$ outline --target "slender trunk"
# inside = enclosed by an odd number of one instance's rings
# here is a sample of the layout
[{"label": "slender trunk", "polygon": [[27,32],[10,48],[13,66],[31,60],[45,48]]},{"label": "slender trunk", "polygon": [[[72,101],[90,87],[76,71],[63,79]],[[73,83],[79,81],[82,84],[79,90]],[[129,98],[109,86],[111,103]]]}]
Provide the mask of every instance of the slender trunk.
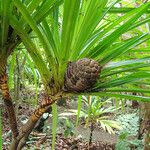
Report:
[{"label": "slender trunk", "polygon": [[21,150],[25,144],[27,139],[29,135],[32,131],[37,122],[43,114],[44,113],[46,112],[48,107],[51,105],[57,100],[61,98],[62,93],[59,93],[54,96],[50,99],[49,96],[45,96],[41,104],[34,112],[31,116],[28,121],[20,130],[20,132],[18,132],[16,117],[14,109],[13,104],[11,97],[9,93],[9,89],[7,83],[7,75],[5,71],[0,77],[0,88],[2,92],[2,97],[3,95],[4,102],[8,115],[10,126],[12,133],[12,142],[10,146],[10,150]]},{"label": "slender trunk", "polygon": [[141,140],[144,134],[144,150],[150,150],[150,103],[144,103],[144,102],[140,104],[140,127],[138,135],[139,140],[140,138]]},{"label": "slender trunk", "polygon": [[145,107],[144,120],[145,131],[144,144],[144,150],[150,150],[150,103],[144,103]]},{"label": "slender trunk", "polygon": [[19,52],[16,56],[16,86],[15,95],[16,109],[17,107],[16,111],[16,115],[18,115],[19,99],[20,91],[19,93],[20,89],[20,70],[19,63],[18,59],[20,58],[18,58]]},{"label": "slender trunk", "polygon": [[[13,150],[21,150],[25,145],[29,135],[32,131],[32,130],[35,126],[38,121],[43,114],[44,113],[46,112],[49,106],[53,104],[56,100],[60,99],[60,96],[56,96],[56,98],[52,100],[51,98],[50,100],[48,96],[47,96],[45,97],[44,98],[41,105],[37,108],[31,116],[28,121],[21,129],[17,138],[18,144],[17,149],[10,149]],[[13,146],[13,143],[12,144]]]},{"label": "slender trunk", "polygon": [[21,150],[25,145],[30,133],[28,132],[29,133],[25,135],[20,141],[18,145],[17,150]]},{"label": "slender trunk", "polygon": [[18,136],[18,132],[17,125],[16,117],[13,104],[12,100],[9,93],[9,90],[7,82],[7,75],[5,71],[3,74],[3,75],[0,76],[0,88],[2,92],[2,94],[4,101],[5,106],[8,114],[10,126],[12,132],[13,138],[14,139]]},{"label": "slender trunk", "polygon": [[12,139],[12,140],[9,150],[17,150],[18,145],[19,141],[16,139]]},{"label": "slender trunk", "polygon": [[42,115],[47,109],[48,106],[52,104],[52,102],[48,99],[44,99],[43,104],[40,105],[39,108],[37,108],[31,116],[28,121],[21,129],[19,133],[19,134],[15,140],[14,138],[11,144],[10,149],[11,150],[21,150],[25,145],[29,135],[32,131],[32,130],[36,124],[39,119]]},{"label": "slender trunk", "polygon": [[0,145],[2,145],[2,129],[3,131],[2,126],[2,110],[0,110],[0,138],[1,136],[0,141]]},{"label": "slender trunk", "polygon": [[148,124],[149,124],[148,127],[149,125],[149,129],[147,129],[145,137],[144,146],[144,150],[150,150],[150,120]]},{"label": "slender trunk", "polygon": [[[17,53],[16,58],[16,66],[17,64],[16,68],[17,72],[16,70],[17,74],[17,98],[16,96],[17,99],[15,100],[19,101],[19,93],[20,87],[20,83],[21,77],[20,79],[21,75],[21,67],[22,67],[24,66],[20,66],[19,61],[19,54],[21,53]],[[23,59],[23,61],[24,61],[24,60]]]},{"label": "slender trunk", "polygon": [[94,128],[94,123],[91,123],[90,130],[90,134],[89,143],[89,147],[92,143],[92,140]]}]

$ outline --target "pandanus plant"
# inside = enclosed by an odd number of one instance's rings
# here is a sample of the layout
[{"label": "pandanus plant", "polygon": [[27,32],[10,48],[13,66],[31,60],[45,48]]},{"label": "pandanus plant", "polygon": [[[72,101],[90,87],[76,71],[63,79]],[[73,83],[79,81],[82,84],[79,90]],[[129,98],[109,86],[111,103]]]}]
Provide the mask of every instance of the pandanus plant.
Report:
[{"label": "pandanus plant", "polygon": [[118,129],[118,130],[122,129],[120,125],[115,121],[110,119],[111,116],[108,116],[118,110],[114,107],[110,106],[109,108],[104,108],[103,106],[110,102],[110,99],[105,100],[101,99],[98,97],[92,96],[88,96],[90,97],[83,97],[83,100],[86,105],[86,109],[82,109],[81,113],[83,118],[85,118],[86,122],[85,126],[89,125],[90,127],[90,132],[89,143],[89,147],[92,144],[93,132],[97,124],[98,126],[98,123],[101,127],[109,133],[114,133],[113,128]]},{"label": "pandanus plant", "polygon": [[[8,58],[16,47],[21,43],[21,39],[16,33],[10,24],[10,14],[14,14],[20,18],[20,24],[24,23],[24,27],[26,30],[28,35],[29,34],[33,31],[32,30],[29,25],[25,23],[22,17],[23,16],[20,16],[18,11],[14,4],[11,0],[6,1],[2,0],[1,2],[0,0],[0,19],[1,17],[0,24],[0,87],[4,101],[5,106],[8,114],[10,125],[10,126],[12,133],[12,143],[10,147],[10,149],[20,149],[22,148],[24,144],[21,144],[25,142],[20,142],[20,145],[19,142],[20,140],[24,141],[23,138],[25,134],[25,132],[20,132],[20,135],[18,130],[17,125],[16,117],[13,105],[13,102],[9,93],[8,80],[6,70],[7,60]],[[57,6],[61,2],[51,1],[40,1],[41,5],[40,6],[38,2],[36,6],[36,1],[34,1],[30,3],[30,1],[26,1],[25,4],[27,4],[31,12],[34,11],[34,21],[38,24],[39,24],[44,16],[50,12],[53,8]],[[35,10],[38,5],[38,7],[39,11],[35,11]],[[43,105],[45,104],[41,104],[41,108]],[[23,126],[22,129],[24,128]]]},{"label": "pandanus plant", "polygon": [[[148,32],[134,34],[125,40],[120,39],[125,33],[129,33],[134,29],[144,24],[150,20],[150,18],[143,17],[149,10],[150,3],[143,4],[135,9],[127,9],[115,8],[115,6],[120,0],[111,1],[111,0],[73,0],[27,0],[22,1],[18,0],[13,0],[3,1],[0,2],[1,6],[0,12],[1,16],[1,45],[0,60],[1,68],[0,73],[1,88],[6,107],[8,112],[13,138],[10,150],[16,149],[19,150],[24,146],[27,138],[41,116],[47,109],[51,105],[63,97],[74,95],[96,95],[109,97],[113,97],[143,101],[149,101],[150,99],[148,96],[140,96],[132,95],[132,92],[143,93],[150,93],[149,90],[140,88],[141,81],[147,81],[150,76],[146,69],[149,65],[150,57],[135,59],[137,60],[122,56],[129,56],[130,53],[134,53],[135,47],[150,39],[150,36]],[[27,123],[18,132],[16,119],[7,83],[6,68],[7,59],[15,47],[19,45],[22,41],[23,42],[41,76],[45,89],[45,96],[41,104],[30,117]],[[115,19],[111,19],[111,13],[116,11],[122,15],[115,15]],[[33,36],[38,39],[39,43],[35,43]],[[127,88],[129,84],[133,87],[129,89]]]}]

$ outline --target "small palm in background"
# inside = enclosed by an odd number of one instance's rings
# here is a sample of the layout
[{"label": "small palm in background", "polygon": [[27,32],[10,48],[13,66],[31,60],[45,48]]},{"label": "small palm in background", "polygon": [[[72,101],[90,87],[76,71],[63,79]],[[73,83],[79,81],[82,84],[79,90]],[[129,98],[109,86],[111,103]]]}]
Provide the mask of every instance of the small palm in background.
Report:
[{"label": "small palm in background", "polygon": [[116,108],[111,106],[107,108],[108,107],[104,107],[110,102],[109,98],[108,100],[103,100],[102,102],[102,99],[98,97],[92,96],[91,96],[87,98],[85,97],[84,96],[83,101],[86,105],[86,108],[81,110],[81,116],[85,118],[86,122],[85,126],[90,126],[90,132],[91,130],[89,141],[89,145],[91,145],[92,141],[92,137],[94,129],[98,125],[111,134],[112,133],[114,133],[113,128],[118,129],[118,130],[122,128],[121,127],[118,122],[115,121],[110,119],[113,112],[114,113],[115,113],[117,109]]}]

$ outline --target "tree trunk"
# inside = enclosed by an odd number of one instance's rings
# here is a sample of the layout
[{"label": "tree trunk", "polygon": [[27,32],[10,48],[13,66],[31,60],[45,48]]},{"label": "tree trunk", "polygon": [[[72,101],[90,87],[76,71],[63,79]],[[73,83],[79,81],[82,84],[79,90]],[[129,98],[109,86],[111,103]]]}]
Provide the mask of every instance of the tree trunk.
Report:
[{"label": "tree trunk", "polygon": [[14,85],[14,99],[16,108],[17,108],[15,112],[16,112],[16,117],[18,114],[18,110],[19,104],[20,94],[19,90],[20,92],[20,76],[21,74],[20,69],[19,62],[18,58],[19,60],[18,56],[19,58],[19,53],[17,53],[16,56],[16,63],[14,75],[14,82],[15,80]]},{"label": "tree trunk", "polygon": [[5,70],[4,72],[0,77],[0,88],[2,92],[2,97],[3,95],[4,102],[8,115],[10,126],[12,133],[12,142],[10,146],[10,150],[21,150],[25,144],[27,139],[29,135],[32,131],[32,130],[35,126],[37,122],[43,114],[44,113],[47,111],[48,107],[54,103],[56,103],[54,102],[62,97],[62,93],[61,92],[56,94],[56,95],[51,98],[48,97],[50,96],[45,95],[40,105],[34,112],[30,117],[28,121],[20,130],[20,132],[18,132],[16,117],[13,104],[11,97],[9,93],[9,90],[7,82],[7,75]]},{"label": "tree trunk", "polygon": [[144,137],[144,150],[150,150],[150,103],[146,102],[148,103],[141,103],[140,108],[141,108],[140,111],[140,118],[141,116],[140,121],[140,128],[139,135],[139,139],[141,139],[142,135],[145,134]]},{"label": "tree trunk", "polygon": [[150,120],[149,123],[149,130],[148,128],[145,136],[144,146],[144,150],[150,150]]},{"label": "tree trunk", "polygon": [[0,88],[2,92],[2,97],[3,95],[4,102],[6,109],[6,110],[8,114],[10,126],[12,132],[13,138],[14,139],[18,136],[18,132],[17,125],[16,117],[13,104],[12,100],[10,96],[9,91],[7,80],[7,75],[5,71],[0,77]]},{"label": "tree trunk", "polygon": [[[47,96],[45,96],[41,104],[34,112],[31,116],[28,121],[21,129],[18,136],[17,137],[17,143],[18,141],[17,149],[14,149],[10,148],[10,150],[21,150],[25,145],[29,135],[32,131],[32,130],[35,126],[38,121],[43,114],[44,113],[47,111],[48,107],[52,105],[54,103],[55,103],[56,100],[60,99],[61,95],[61,93],[59,96],[59,94],[54,97],[56,98],[51,99]],[[13,141],[11,145],[15,144],[13,143]]]},{"label": "tree trunk", "polygon": [[91,123],[90,130],[90,134],[89,143],[89,147],[92,143],[92,140],[94,128],[94,123]]}]

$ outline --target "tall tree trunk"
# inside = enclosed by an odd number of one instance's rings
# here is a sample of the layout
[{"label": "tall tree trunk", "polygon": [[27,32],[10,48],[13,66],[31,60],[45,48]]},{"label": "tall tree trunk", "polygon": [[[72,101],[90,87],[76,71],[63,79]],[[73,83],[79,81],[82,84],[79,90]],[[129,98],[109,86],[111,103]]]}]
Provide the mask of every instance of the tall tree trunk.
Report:
[{"label": "tall tree trunk", "polygon": [[141,103],[140,108],[140,126],[139,137],[141,140],[141,138],[144,133],[144,150],[150,150],[150,103],[146,102],[148,103]]},{"label": "tall tree trunk", "polygon": [[[12,137],[13,141],[16,141],[16,139],[18,135],[18,131],[16,117],[13,104],[12,100],[10,96],[9,91],[7,80],[7,75],[5,70],[4,72],[0,77],[0,88],[2,92],[2,95],[4,100],[4,104],[6,108],[6,110],[8,114],[10,127],[12,132]],[[16,145],[14,145],[14,148],[16,148]]]}]

